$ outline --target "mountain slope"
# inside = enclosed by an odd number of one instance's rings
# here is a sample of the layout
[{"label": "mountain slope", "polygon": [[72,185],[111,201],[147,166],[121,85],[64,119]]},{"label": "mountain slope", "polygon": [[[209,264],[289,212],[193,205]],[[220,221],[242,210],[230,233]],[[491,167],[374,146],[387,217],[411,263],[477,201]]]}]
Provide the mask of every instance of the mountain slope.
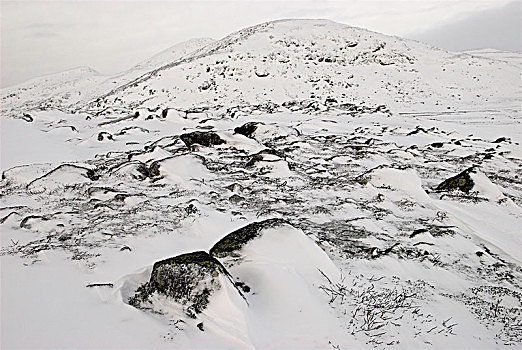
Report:
[{"label": "mountain slope", "polygon": [[[479,100],[484,103],[503,101],[506,92],[515,91],[520,88],[518,68],[499,63],[499,71],[494,73],[482,68],[490,66],[489,61],[469,56],[461,56],[428,47],[422,44],[382,35],[328,21],[295,21],[289,20],[268,23],[241,31],[199,51],[193,56],[154,71],[137,81],[114,90],[112,94],[102,97],[112,104],[116,96],[121,104],[126,100],[143,103],[148,107],[173,105],[182,106],[235,102],[257,103],[264,101],[283,102],[290,99],[323,99],[332,95],[350,102],[367,103],[370,99],[378,104],[393,105],[423,105],[427,108],[455,109],[465,107]],[[194,102],[194,93],[199,96]]]},{"label": "mountain slope", "polygon": [[88,67],[82,67],[64,72],[34,79],[16,86],[2,89],[2,107],[4,115],[19,115],[19,109],[23,107],[27,110],[36,109],[54,108],[69,109],[74,105],[84,103],[110,90],[116,86],[120,86],[136,79],[148,71],[188,55],[192,52],[213,42],[215,40],[207,38],[200,38],[186,41],[175,45],[138,64],[124,72],[112,75],[104,75]]}]

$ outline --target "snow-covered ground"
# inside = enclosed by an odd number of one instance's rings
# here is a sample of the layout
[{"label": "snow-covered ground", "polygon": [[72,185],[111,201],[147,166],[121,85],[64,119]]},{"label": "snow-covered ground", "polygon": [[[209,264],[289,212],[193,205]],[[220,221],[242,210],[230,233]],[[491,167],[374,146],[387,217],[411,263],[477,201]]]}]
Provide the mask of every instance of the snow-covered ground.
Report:
[{"label": "snow-covered ground", "polygon": [[[271,22],[248,28],[218,41],[199,39],[177,45],[124,73],[109,78],[85,68],[37,79],[2,91],[1,148],[1,348],[163,348],[352,349],[381,348],[488,349],[521,347],[522,335],[521,203],[520,55],[489,50],[456,53],[323,20],[292,20]],[[194,314],[186,311],[191,300],[180,301],[156,291],[137,304],[130,301],[151,278],[157,261],[196,251],[210,252],[226,273],[204,275],[198,285],[208,286],[208,304]],[[264,228],[228,255],[214,254],[216,241],[274,217],[285,223]],[[187,265],[187,278],[195,265]]]}]

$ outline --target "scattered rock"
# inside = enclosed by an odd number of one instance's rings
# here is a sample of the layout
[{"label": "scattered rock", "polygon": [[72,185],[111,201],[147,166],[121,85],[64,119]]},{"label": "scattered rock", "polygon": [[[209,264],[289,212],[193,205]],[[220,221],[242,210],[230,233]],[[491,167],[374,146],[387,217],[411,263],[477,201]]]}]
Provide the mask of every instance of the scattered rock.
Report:
[{"label": "scattered rock", "polygon": [[224,140],[219,137],[219,135],[214,132],[206,132],[194,131],[194,132],[183,134],[179,137],[185,144],[188,148],[192,148],[193,144],[198,144],[203,146],[208,147],[215,145],[218,145],[226,143]]},{"label": "scattered rock", "polygon": [[276,151],[272,149],[265,149],[253,155],[250,159],[245,165],[245,167],[251,167],[257,163],[257,162],[265,160],[264,159],[264,155],[274,155],[281,158],[284,158],[284,155],[280,152]]},{"label": "scattered rock", "polygon": [[229,199],[230,202],[234,203],[238,203],[245,200],[244,199],[242,196],[241,196],[237,194],[233,194]]},{"label": "scattered rock", "polygon": [[186,211],[187,215],[197,214],[199,212],[197,208],[194,204],[190,203],[185,209],[185,213]]},{"label": "scattered rock", "polygon": [[428,230],[423,228],[424,229],[419,229],[415,230],[410,234],[410,238],[416,237],[415,236],[425,232],[428,232]]},{"label": "scattered rock", "polygon": [[153,162],[152,162],[148,169],[149,175],[150,178],[156,177],[160,175],[160,163],[159,161],[155,161]]},{"label": "scattered rock", "polygon": [[112,140],[112,141],[114,140],[112,135],[110,133],[106,132],[100,132],[97,137],[98,142],[99,141],[103,141],[104,139],[104,134],[105,136],[108,140]]},{"label": "scattered rock", "polygon": [[269,76],[269,72],[265,71],[257,71],[256,69],[255,73],[257,77],[265,77]]},{"label": "scattered rock", "polygon": [[25,112],[21,118],[22,119],[27,122],[33,122],[33,120],[34,120],[32,116],[26,113]]},{"label": "scattered rock", "polygon": [[459,190],[463,192],[467,193],[474,187],[474,182],[471,178],[469,174],[473,171],[474,167],[470,167],[457,175],[445,180],[437,186],[436,191],[442,192],[447,191]]},{"label": "scattered rock", "polygon": [[243,135],[250,138],[253,138],[253,135],[257,128],[259,124],[260,123],[254,122],[248,122],[243,125],[239,127],[236,127],[234,130],[235,133]]},{"label": "scattered rock", "polygon": [[167,117],[169,108],[165,108],[167,109],[162,110],[161,117],[164,119]]},{"label": "scattered rock", "polygon": [[240,289],[245,293],[249,293],[251,289],[250,287],[243,282],[237,282],[235,283],[236,287],[242,288]]}]

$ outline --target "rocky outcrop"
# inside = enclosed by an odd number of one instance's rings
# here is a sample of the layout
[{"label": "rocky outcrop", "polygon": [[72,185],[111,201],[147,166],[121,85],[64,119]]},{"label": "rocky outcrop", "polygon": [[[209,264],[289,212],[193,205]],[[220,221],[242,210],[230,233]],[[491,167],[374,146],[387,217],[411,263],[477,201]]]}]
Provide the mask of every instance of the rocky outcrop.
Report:
[{"label": "rocky outcrop", "polygon": [[182,305],[185,312],[190,318],[196,318],[197,314],[202,312],[208,304],[210,296],[214,290],[221,288],[221,283],[219,277],[228,274],[220,262],[206,252],[202,251],[198,251],[192,253],[184,254],[157,262],[154,265],[149,281],[138,288],[135,295],[129,300],[129,304],[139,308],[143,306],[150,301],[151,296],[156,293],[166,296]]},{"label": "rocky outcrop", "polygon": [[234,252],[241,249],[245,244],[258,237],[263,229],[274,227],[287,223],[284,219],[273,218],[262,221],[249,224],[227,235],[220,240],[211,248],[210,253],[211,257],[222,258],[234,254]]},{"label": "rocky outcrop", "polygon": [[243,135],[247,137],[252,138],[257,128],[260,123],[254,122],[248,122],[243,125],[239,127],[236,127],[234,130],[235,133]]},{"label": "rocky outcrop", "polygon": [[475,168],[471,167],[452,177],[445,180],[437,186],[436,191],[442,192],[458,190],[466,193],[470,192],[474,185],[474,182],[470,176],[470,174]]},{"label": "rocky outcrop", "polygon": [[213,292],[222,288],[223,284],[230,283],[238,292],[240,296],[244,298],[242,292],[248,293],[250,289],[247,285],[240,281],[236,283],[230,274],[218,259],[232,256],[249,242],[260,236],[262,230],[279,226],[288,223],[282,219],[268,219],[249,224],[227,235],[217,242],[210,250],[210,254],[204,251],[198,251],[177,256],[157,262],[153,266],[149,281],[141,285],[129,300],[129,304],[138,308],[154,308],[154,295],[160,295],[166,297],[182,306],[187,316],[194,318],[206,308]]},{"label": "rocky outcrop", "polygon": [[198,144],[202,146],[209,147],[214,145],[218,145],[226,143],[219,135],[214,132],[206,132],[194,131],[194,132],[183,134],[179,137],[185,144],[188,148],[192,148],[193,144]]}]

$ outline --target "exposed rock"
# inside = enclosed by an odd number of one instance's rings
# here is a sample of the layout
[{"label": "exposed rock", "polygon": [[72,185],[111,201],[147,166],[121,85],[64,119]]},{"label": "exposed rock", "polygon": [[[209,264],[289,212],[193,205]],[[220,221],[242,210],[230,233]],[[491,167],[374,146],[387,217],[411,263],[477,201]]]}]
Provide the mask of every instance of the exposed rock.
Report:
[{"label": "exposed rock", "polygon": [[221,258],[234,254],[234,252],[242,248],[248,242],[259,236],[261,230],[282,225],[287,223],[287,221],[283,219],[275,218],[249,224],[227,235],[216,243],[210,250],[210,256]]},{"label": "exposed rock", "polygon": [[245,136],[253,139],[253,135],[257,128],[260,123],[254,122],[248,122],[243,125],[234,129],[234,132]]},{"label": "exposed rock", "polygon": [[213,291],[221,288],[221,283],[218,277],[225,274],[228,279],[228,274],[225,269],[218,260],[203,251],[198,251],[192,253],[184,254],[171,258],[160,261],[155,263],[149,281],[139,287],[134,296],[129,299],[129,304],[139,308],[144,306],[143,304],[148,302],[150,297],[155,293],[171,298],[176,302],[182,305],[185,312],[189,317],[194,318],[205,309],[209,302],[209,298]]},{"label": "exposed rock", "polygon": [[153,162],[152,162],[148,169],[149,175],[151,178],[156,177],[160,175],[160,162],[156,161],[155,161]]},{"label": "exposed rock", "polygon": [[263,160],[263,156],[262,155],[258,153],[258,154],[253,155],[250,159],[245,165],[246,167],[250,167],[254,165],[255,163]]},{"label": "exposed rock", "polygon": [[114,140],[112,135],[110,133],[106,132],[100,132],[97,137],[98,142],[99,141],[103,141],[104,139],[104,134],[105,136],[108,140]]},{"label": "exposed rock", "polygon": [[229,199],[230,202],[234,203],[238,203],[245,200],[246,199],[241,196],[237,194],[233,194]]},{"label": "exposed rock", "polygon": [[193,144],[197,144],[208,147],[215,145],[218,145],[226,143],[224,140],[219,137],[219,135],[214,132],[206,132],[194,131],[194,132],[183,134],[179,137],[185,144],[188,148],[192,148]]},{"label": "exposed rock", "polygon": [[276,151],[272,149],[265,149],[253,155],[250,159],[245,165],[247,167],[251,167],[257,163],[257,162],[265,160],[264,159],[264,155],[274,155],[281,158],[284,158],[284,155],[280,152]]},{"label": "exposed rock", "polygon": [[265,71],[257,71],[256,69],[255,73],[257,77],[265,77],[269,76],[269,72]]},{"label": "exposed rock", "polygon": [[439,192],[458,190],[467,193],[473,188],[474,182],[471,178],[469,174],[473,171],[474,167],[470,167],[457,175],[445,180],[437,186],[436,191],[441,191]]},{"label": "exposed rock", "polygon": [[33,120],[34,120],[32,116],[26,113],[25,114],[24,112],[23,117],[20,118],[27,122],[33,122]]},{"label": "exposed rock", "polygon": [[162,109],[161,117],[164,119],[167,117],[169,109],[167,108],[163,110]]}]

